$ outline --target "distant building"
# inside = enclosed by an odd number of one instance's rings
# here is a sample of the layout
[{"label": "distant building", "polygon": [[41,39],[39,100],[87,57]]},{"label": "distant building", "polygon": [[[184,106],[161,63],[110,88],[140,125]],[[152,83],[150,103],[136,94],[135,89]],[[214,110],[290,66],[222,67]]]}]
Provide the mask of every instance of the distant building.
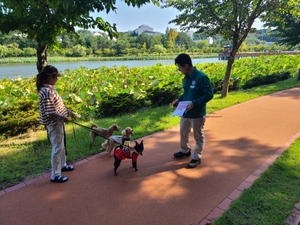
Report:
[{"label": "distant building", "polygon": [[209,46],[210,45],[214,44],[213,43],[213,38],[211,37],[206,38],[208,39]]},{"label": "distant building", "polygon": [[[155,32],[153,28],[147,25],[143,24],[144,25],[139,26],[137,29],[133,30],[133,33],[137,35],[145,34],[152,35],[159,35],[163,33],[161,33],[156,31]],[[194,31],[190,30],[186,32],[185,32],[191,39],[192,40],[194,41]],[[211,41],[211,45],[213,41],[212,37],[210,40],[208,40],[210,44]],[[178,30],[176,28],[171,28],[176,31]],[[132,32],[130,31],[129,31],[127,32]]]},{"label": "distant building", "polygon": [[193,37],[194,32],[191,30],[187,31],[186,34],[192,39],[190,40],[194,40]]},{"label": "distant building", "polygon": [[223,53],[226,54],[230,54],[232,50],[233,47],[230,43],[229,45],[225,45],[223,46],[224,50]]},{"label": "distant building", "polygon": [[147,25],[143,24],[133,31],[135,34],[140,35],[144,33],[149,35],[153,35],[160,34],[159,32],[155,32],[152,27],[151,27]]},{"label": "distant building", "polygon": [[92,35],[95,36],[103,36],[101,33],[97,32],[93,32]]}]

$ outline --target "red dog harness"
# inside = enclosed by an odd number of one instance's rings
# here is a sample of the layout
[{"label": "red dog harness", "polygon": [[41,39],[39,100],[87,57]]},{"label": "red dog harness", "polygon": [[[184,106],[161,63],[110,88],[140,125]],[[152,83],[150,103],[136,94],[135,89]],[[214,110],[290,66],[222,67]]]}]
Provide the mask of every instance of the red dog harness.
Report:
[{"label": "red dog harness", "polygon": [[123,160],[127,158],[128,159],[132,159],[132,162],[137,162],[137,160],[139,153],[133,148],[127,146],[123,147],[125,146],[119,146],[115,148],[114,153],[116,157],[120,160]]}]

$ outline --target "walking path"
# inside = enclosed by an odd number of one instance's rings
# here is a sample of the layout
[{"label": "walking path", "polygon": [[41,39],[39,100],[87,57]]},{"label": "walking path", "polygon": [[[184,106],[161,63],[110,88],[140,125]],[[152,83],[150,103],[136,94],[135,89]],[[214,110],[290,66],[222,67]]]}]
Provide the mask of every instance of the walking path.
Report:
[{"label": "walking path", "polygon": [[300,87],[279,92],[224,109],[208,115],[205,127],[207,141],[201,165],[194,169],[187,169],[186,165],[190,159],[183,159],[177,160],[173,158],[173,153],[179,150],[179,126],[143,138],[145,147],[144,155],[138,158],[138,172],[131,169],[131,160],[124,160],[118,170],[118,176],[113,175],[113,157],[108,157],[106,153],[98,154],[76,163],[75,171],[63,173],[69,177],[69,181],[62,184],[49,182],[50,174],[45,174],[37,178],[4,190],[0,192],[0,225],[16,225],[28,224],[32,225],[69,224],[79,225],[83,224],[90,225],[98,224],[113,225],[204,225],[214,220],[228,207],[231,201],[239,196],[241,192],[251,184],[300,134],[300,103]]}]

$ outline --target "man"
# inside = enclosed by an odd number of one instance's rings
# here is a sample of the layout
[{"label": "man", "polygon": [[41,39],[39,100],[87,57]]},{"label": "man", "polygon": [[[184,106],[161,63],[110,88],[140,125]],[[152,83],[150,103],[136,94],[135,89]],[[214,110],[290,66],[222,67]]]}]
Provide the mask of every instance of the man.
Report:
[{"label": "man", "polygon": [[192,156],[192,158],[188,165],[189,168],[194,168],[198,166],[201,162],[201,160],[205,143],[204,128],[205,121],[206,117],[206,103],[210,101],[213,97],[213,90],[209,78],[202,72],[193,67],[192,62],[190,56],[186,54],[180,54],[175,58],[175,63],[178,67],[178,68],[185,76],[183,80],[183,94],[176,100],[172,102],[173,107],[177,107],[178,103],[181,101],[191,101],[187,106],[186,111],[180,120],[180,145],[181,151],[174,153],[174,157],[179,159],[180,158],[187,157],[191,156],[191,150],[189,142],[189,137],[192,127],[194,134],[194,138],[196,142]]}]

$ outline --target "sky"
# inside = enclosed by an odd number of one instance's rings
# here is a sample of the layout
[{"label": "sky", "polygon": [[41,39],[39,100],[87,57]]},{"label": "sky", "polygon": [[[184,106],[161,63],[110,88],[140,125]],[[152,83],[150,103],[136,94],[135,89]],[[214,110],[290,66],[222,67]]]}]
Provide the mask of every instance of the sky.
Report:
[{"label": "sky", "polygon": [[[153,28],[157,32],[165,33],[167,28],[175,28],[179,32],[179,27],[174,24],[169,24],[168,22],[176,18],[177,10],[173,8],[169,8],[163,9],[154,5],[151,3],[144,5],[139,8],[126,5],[123,1],[117,0],[116,3],[117,8],[116,13],[111,11],[108,15],[103,11],[99,13],[93,13],[93,16],[101,17],[106,21],[112,24],[116,22],[117,30],[120,32],[132,31],[136,29],[141,25],[145,24]],[[257,29],[262,29],[262,23],[259,21],[254,24]]]}]

